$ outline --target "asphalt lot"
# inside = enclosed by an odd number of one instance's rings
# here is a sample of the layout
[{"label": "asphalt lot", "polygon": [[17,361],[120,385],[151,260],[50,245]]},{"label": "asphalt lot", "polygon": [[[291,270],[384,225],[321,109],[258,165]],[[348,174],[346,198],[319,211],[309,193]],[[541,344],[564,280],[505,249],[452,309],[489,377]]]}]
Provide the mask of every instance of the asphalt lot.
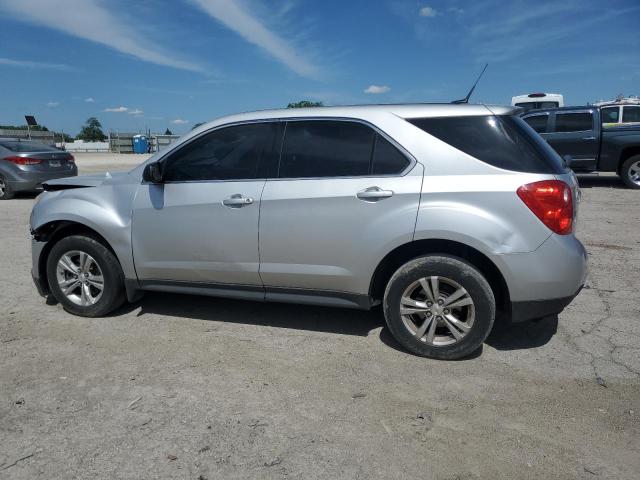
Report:
[{"label": "asphalt lot", "polygon": [[[501,329],[490,337],[481,354],[462,361],[444,362],[415,357],[399,350],[384,327],[381,313],[289,305],[267,304],[155,293],[105,319],[71,317],[58,306],[47,306],[31,285],[28,221],[33,196],[0,202],[0,302],[0,478],[22,479],[119,478],[385,478],[485,479],[500,478],[637,479],[640,475],[640,248],[639,192],[624,189],[616,177],[581,178],[583,195],[578,234],[590,253],[589,285],[559,318]],[[144,156],[76,155],[81,173],[124,169],[141,161]]]}]

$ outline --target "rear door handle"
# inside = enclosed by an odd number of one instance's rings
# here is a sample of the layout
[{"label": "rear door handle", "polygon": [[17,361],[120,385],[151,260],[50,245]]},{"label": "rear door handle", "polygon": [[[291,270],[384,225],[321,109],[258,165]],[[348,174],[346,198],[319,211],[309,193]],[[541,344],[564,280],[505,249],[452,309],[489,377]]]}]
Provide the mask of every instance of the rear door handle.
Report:
[{"label": "rear door handle", "polygon": [[253,203],[253,199],[250,197],[245,197],[241,194],[234,194],[229,197],[223,200],[223,205],[230,207],[238,208],[249,205]]},{"label": "rear door handle", "polygon": [[590,136],[592,137],[583,137],[582,140],[596,140],[596,137]]},{"label": "rear door handle", "polygon": [[393,197],[394,192],[391,190],[383,190],[376,186],[364,189],[358,192],[356,196],[360,199],[366,201],[373,202],[387,198]]}]

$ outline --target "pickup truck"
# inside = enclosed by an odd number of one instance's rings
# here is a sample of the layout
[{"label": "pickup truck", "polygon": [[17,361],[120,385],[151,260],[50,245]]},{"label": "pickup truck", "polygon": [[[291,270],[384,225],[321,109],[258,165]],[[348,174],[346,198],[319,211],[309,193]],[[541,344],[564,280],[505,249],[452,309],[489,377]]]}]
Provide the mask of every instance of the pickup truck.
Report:
[{"label": "pickup truck", "polygon": [[577,173],[606,172],[616,172],[629,188],[640,189],[640,124],[602,124],[601,108],[593,106],[569,107],[533,110],[522,114],[522,119],[541,135],[559,155],[566,159],[570,156],[570,167]]}]

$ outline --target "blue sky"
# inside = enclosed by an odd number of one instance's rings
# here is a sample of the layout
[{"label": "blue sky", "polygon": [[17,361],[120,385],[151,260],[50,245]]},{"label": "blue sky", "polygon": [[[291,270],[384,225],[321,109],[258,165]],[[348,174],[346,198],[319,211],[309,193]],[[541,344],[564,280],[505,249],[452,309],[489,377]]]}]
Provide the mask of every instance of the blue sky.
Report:
[{"label": "blue sky", "polygon": [[85,119],[95,115],[107,129],[126,131],[143,130],[185,132],[196,123],[239,111],[279,107],[303,98],[333,104],[449,101],[463,96],[486,61],[490,65],[472,100],[477,102],[508,103],[512,95],[540,91],[562,93],[570,105],[611,98],[618,94],[640,94],[640,36],[637,32],[640,4],[635,0],[510,1],[506,0],[447,1],[381,0],[286,0],[280,1],[232,0],[0,0],[0,124],[23,124],[23,114],[32,114],[47,127],[76,135]]}]

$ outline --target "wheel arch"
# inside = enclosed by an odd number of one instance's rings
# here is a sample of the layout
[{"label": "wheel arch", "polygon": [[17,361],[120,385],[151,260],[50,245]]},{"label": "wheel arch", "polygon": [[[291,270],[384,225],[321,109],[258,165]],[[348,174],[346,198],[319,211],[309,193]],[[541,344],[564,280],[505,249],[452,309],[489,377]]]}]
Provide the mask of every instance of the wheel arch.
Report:
[{"label": "wheel arch", "polygon": [[54,245],[64,238],[75,235],[84,235],[92,238],[99,242],[113,254],[122,267],[122,262],[117,253],[106,238],[93,228],[77,221],[67,220],[60,220],[56,221],[51,221],[40,226],[32,232],[35,240],[46,243],[40,253],[37,266],[38,270],[38,278],[41,279],[41,285],[48,290],[48,283],[46,263],[50,252]]},{"label": "wheel arch", "polygon": [[636,155],[640,155],[640,144],[635,146],[631,146],[625,148],[621,151],[617,168],[617,172],[620,176],[622,167],[626,160]]},{"label": "wheel arch", "polygon": [[445,254],[458,257],[468,262],[478,269],[485,277],[490,285],[496,299],[496,311],[505,317],[509,317],[511,310],[511,305],[509,289],[502,273],[493,261],[483,253],[475,248],[460,242],[444,239],[421,239],[400,245],[386,255],[377,266],[370,282],[369,295],[376,303],[382,299],[388,281],[396,270],[405,263],[417,257],[427,254]]}]

